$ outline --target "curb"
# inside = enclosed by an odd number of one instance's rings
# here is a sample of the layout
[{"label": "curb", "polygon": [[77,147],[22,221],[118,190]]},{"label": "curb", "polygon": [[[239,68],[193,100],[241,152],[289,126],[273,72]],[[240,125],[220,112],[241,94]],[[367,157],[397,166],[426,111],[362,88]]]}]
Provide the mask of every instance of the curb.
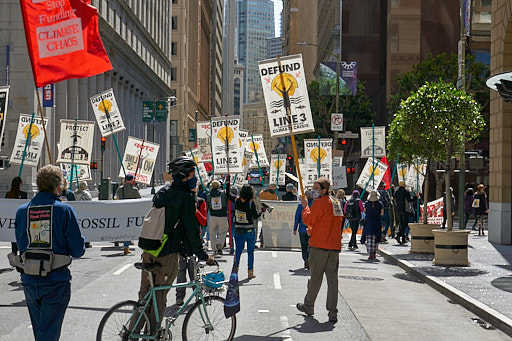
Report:
[{"label": "curb", "polygon": [[512,337],[512,319],[493,309],[463,292],[435,277],[430,275],[419,269],[412,263],[404,260],[397,259],[394,254],[386,250],[378,249],[378,253],[388,261],[398,266],[407,272],[421,279],[427,284],[442,294],[451,299],[484,320],[508,335]]}]

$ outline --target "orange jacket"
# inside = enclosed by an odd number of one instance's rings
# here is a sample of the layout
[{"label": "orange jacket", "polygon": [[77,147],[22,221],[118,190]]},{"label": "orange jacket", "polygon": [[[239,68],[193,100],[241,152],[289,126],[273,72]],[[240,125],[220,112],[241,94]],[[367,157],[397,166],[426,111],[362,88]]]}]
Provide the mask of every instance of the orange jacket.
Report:
[{"label": "orange jacket", "polygon": [[261,190],[259,196],[260,200],[278,200],[277,194],[263,190]]},{"label": "orange jacket", "polygon": [[302,216],[303,222],[310,227],[310,234],[309,245],[313,247],[324,249],[341,251],[341,232],[342,216],[334,216],[332,203],[331,202],[329,196],[325,195],[318,199],[316,199],[311,207],[307,207],[303,209]]}]

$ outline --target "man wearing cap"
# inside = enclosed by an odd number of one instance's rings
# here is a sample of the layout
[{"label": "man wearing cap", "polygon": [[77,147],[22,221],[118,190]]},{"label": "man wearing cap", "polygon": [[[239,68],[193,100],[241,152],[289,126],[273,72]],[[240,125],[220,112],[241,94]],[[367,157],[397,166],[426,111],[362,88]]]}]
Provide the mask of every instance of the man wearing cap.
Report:
[{"label": "man wearing cap", "polygon": [[226,190],[221,190],[219,181],[215,180],[211,181],[211,190],[206,199],[208,210],[210,217],[208,223],[211,245],[214,254],[222,255],[223,251],[222,249],[226,240],[227,231],[229,227],[227,218],[228,214],[228,199],[235,202],[236,198],[230,194],[230,185],[229,180],[227,177]]},{"label": "man wearing cap", "polygon": [[282,201],[296,201],[297,199],[297,197],[294,193],[293,195],[294,185],[290,183],[289,182],[286,186],[286,192],[282,197]]},{"label": "man wearing cap", "polygon": [[[135,183],[135,177],[131,174],[127,174],[125,178],[124,184],[119,187],[116,192],[116,196],[117,196],[119,200],[128,199],[136,199],[141,198],[138,188],[134,187]],[[130,241],[123,241],[124,250],[124,254],[127,255],[132,252],[128,249],[131,243]]]}]

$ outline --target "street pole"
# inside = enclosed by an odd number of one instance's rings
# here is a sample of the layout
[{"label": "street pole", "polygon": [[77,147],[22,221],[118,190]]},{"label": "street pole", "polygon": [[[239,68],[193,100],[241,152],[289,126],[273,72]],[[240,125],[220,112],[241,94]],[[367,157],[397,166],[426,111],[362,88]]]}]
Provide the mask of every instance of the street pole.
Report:
[{"label": "street pole", "polygon": [[[459,179],[459,187],[458,194],[459,200],[458,204],[459,218],[459,229],[464,229],[464,202],[465,180],[465,135],[464,137],[462,150],[459,157],[460,168]],[[460,0],[460,33],[461,55],[460,62],[461,88],[465,93],[465,44],[464,5],[464,0]],[[470,6],[470,3],[467,4]]]},{"label": "street pole", "polygon": [[[339,88],[340,68],[340,57],[341,53],[340,52],[337,56],[336,73],[336,96],[335,113],[339,115]],[[338,141],[338,132],[336,129],[334,132],[334,140],[333,149],[337,151]],[[341,33],[341,27],[340,29],[340,35]],[[341,48],[340,46],[340,50],[341,52]]]}]

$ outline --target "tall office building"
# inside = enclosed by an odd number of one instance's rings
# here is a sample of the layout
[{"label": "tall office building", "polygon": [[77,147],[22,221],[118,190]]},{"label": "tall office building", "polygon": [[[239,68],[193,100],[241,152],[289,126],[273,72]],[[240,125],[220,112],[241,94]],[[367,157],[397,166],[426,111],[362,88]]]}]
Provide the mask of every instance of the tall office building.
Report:
[{"label": "tall office building", "polygon": [[235,95],[234,73],[236,76],[235,67],[235,12],[236,2],[233,0],[224,0],[223,38],[223,53],[222,76],[223,74],[222,83],[222,113],[230,115],[236,114],[240,115],[240,112],[236,113],[237,110],[234,102],[236,94]]},{"label": "tall office building", "polygon": [[276,37],[274,38],[267,38],[267,44],[266,59],[270,59],[275,58],[279,55],[282,55],[282,44],[283,40],[282,37]]},{"label": "tall office building", "polygon": [[240,64],[245,65],[244,94],[244,102],[263,101],[261,83],[258,68],[258,61],[266,59],[266,51],[267,49],[266,40],[275,36],[274,17],[274,5],[272,1],[268,0],[237,0],[236,16],[235,23],[236,37],[235,46],[235,56]]}]

